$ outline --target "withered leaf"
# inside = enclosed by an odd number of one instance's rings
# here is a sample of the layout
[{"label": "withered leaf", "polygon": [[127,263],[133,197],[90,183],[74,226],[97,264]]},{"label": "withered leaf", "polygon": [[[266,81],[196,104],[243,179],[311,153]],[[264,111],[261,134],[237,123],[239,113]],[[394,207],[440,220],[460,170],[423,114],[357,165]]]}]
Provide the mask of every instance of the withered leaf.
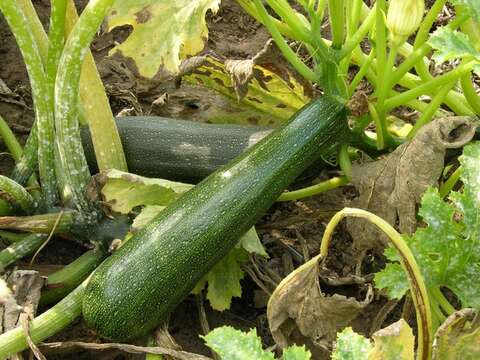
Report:
[{"label": "withered leaf", "polygon": [[372,294],[369,290],[364,301],[359,301],[354,298],[337,294],[327,295],[322,292],[319,280],[319,265],[320,257],[317,256],[306,263],[287,276],[278,286],[270,298],[267,308],[267,315],[272,336],[279,347],[284,348],[294,343],[301,343],[306,345],[312,353],[313,358],[328,358],[332,343],[335,339],[337,332],[350,324],[357,316],[364,307],[370,303]]},{"label": "withered leaf", "polygon": [[[352,181],[359,191],[360,196],[353,201],[351,206],[367,210],[381,217],[393,225],[397,225],[401,233],[412,234],[415,230],[417,225],[416,216],[416,207],[427,188],[431,186],[436,186],[443,170],[445,154],[447,149],[460,148],[472,139],[475,131],[472,119],[468,117],[447,117],[437,119],[426,125],[419,131],[413,140],[400,146],[385,158],[375,161],[353,166],[352,173]],[[353,238],[353,247],[361,253],[365,250],[374,249],[382,251],[387,243],[387,239],[375,226],[360,219],[350,218],[347,222],[347,227]]]}]

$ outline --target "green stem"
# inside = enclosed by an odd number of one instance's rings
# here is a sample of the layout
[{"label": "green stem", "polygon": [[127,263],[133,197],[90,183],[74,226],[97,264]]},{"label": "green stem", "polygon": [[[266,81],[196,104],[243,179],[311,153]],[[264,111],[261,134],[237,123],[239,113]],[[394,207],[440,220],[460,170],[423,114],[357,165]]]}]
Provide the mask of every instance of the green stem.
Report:
[{"label": "green stem", "polygon": [[370,67],[375,56],[375,51],[373,48],[370,53],[366,59],[362,64],[359,69],[359,70],[351,82],[348,89],[349,97],[351,97],[354,93],[357,87],[361,81],[365,76]]},{"label": "green stem", "polygon": [[475,88],[473,85],[471,78],[471,74],[469,73],[463,76],[462,76],[460,80],[463,92],[466,99],[469,104],[478,116],[479,114],[480,116],[480,97],[477,93]]},{"label": "green stem", "polygon": [[328,4],[329,8],[329,17],[332,35],[332,47],[335,49],[339,49],[342,47],[344,40],[345,16],[345,5],[344,0],[329,0]]},{"label": "green stem", "polygon": [[456,184],[460,179],[462,172],[462,168],[458,167],[442,185],[440,186],[439,191],[440,196],[443,198],[447,197],[447,196],[454,187]]},{"label": "green stem", "polygon": [[16,162],[20,160],[23,151],[20,144],[4,119],[0,115],[0,134],[12,157]]},{"label": "green stem", "polygon": [[115,0],[94,0],[89,2],[69,36],[60,59],[55,88],[55,121],[58,147],[60,158],[60,164],[66,179],[66,185],[59,191],[65,194],[70,194],[73,206],[80,210],[85,219],[94,220],[95,216],[85,196],[85,191],[90,175],[80,139],[77,107],[82,64],[90,44],[107,13]]},{"label": "green stem", "polygon": [[302,17],[284,0],[266,0],[268,4],[275,12],[292,30],[300,39],[301,42],[306,43],[310,43],[310,38],[309,34],[310,30],[304,23],[305,22],[309,23]]},{"label": "green stem", "polygon": [[435,287],[431,289],[431,293],[436,302],[440,305],[441,308],[445,313],[448,316],[454,313],[456,310],[445,297],[441,291],[439,287]]},{"label": "green stem", "polygon": [[306,79],[315,83],[318,82],[316,74],[306,65],[301,61],[295,53],[289,46],[284,39],[279,30],[271,19],[266,10],[261,0],[254,0],[258,15],[261,21],[265,26],[271,35],[283,55],[292,66]]},{"label": "green stem", "polygon": [[65,35],[64,37],[65,29],[65,17],[67,4],[67,0],[53,0],[51,3],[51,11],[49,31],[49,43],[47,63],[46,70],[47,68],[48,84],[48,88],[49,86],[52,102],[52,108],[54,105],[53,103],[55,87],[55,82],[58,64],[63,48]]},{"label": "green stem", "polygon": [[283,192],[277,200],[281,202],[285,201],[298,200],[307,197],[313,196],[345,185],[349,183],[348,177],[345,176],[335,177],[325,181],[319,183],[312,186],[293,191]]},{"label": "green stem", "polygon": [[[427,42],[431,29],[439,14],[442,10],[447,1],[448,0],[436,0],[422,21],[422,23],[417,33],[414,44],[414,51]],[[428,80],[432,78],[427,65],[423,61],[419,61],[415,63],[415,67],[416,71],[420,76],[423,80]]]},{"label": "green stem", "polygon": [[367,33],[371,30],[376,20],[376,7],[374,6],[369,14],[358,30],[346,41],[344,45],[339,51],[337,55],[337,59],[341,59],[351,54],[354,48],[358,46],[365,37]]},{"label": "green stem", "polygon": [[385,141],[384,134],[387,132],[386,125],[384,129],[384,123],[380,118],[378,113],[374,106],[370,103],[369,102],[368,107],[371,117],[374,121],[376,127],[377,143],[377,150],[381,150],[385,148]]},{"label": "green stem", "polygon": [[29,255],[33,254],[46,240],[46,236],[42,234],[32,234],[19,241],[12,244],[5,249],[0,252],[0,271],[2,271],[8,266],[18,260]]},{"label": "green stem", "polygon": [[348,149],[348,145],[344,144],[342,144],[340,148],[338,159],[338,161],[340,168],[350,182],[351,178],[352,165]]},{"label": "green stem", "polygon": [[18,233],[1,230],[0,231],[0,238],[9,242],[10,243],[15,243],[20,241],[31,235],[32,234],[24,233]]},{"label": "green stem", "polygon": [[320,257],[322,261],[327,257],[329,245],[334,231],[336,227],[342,219],[348,216],[357,217],[365,219],[372,223],[385,233],[401,257],[401,263],[409,282],[412,297],[416,310],[418,340],[417,359],[424,360],[430,359],[431,344],[433,340],[432,327],[432,317],[430,303],[426,286],[423,280],[420,269],[411,251],[403,238],[389,223],[377,216],[367,211],[361,209],[346,208],[336,213],[327,225],[321,242]]},{"label": "green stem", "polygon": [[[83,292],[86,284],[83,283],[61,301],[50,309],[32,320],[29,327],[31,340],[36,344],[56,334],[70,324],[81,315]],[[24,330],[21,326],[0,335],[0,359],[4,359],[9,356],[28,348],[28,344],[26,338]]]},{"label": "green stem", "polygon": [[389,110],[404,104],[408,101],[414,99],[423,94],[427,94],[436,92],[437,88],[457,80],[472,70],[476,62],[472,61],[470,63],[464,64],[449,72],[440,76],[436,77],[432,80],[426,83],[424,83],[416,87],[391,98],[385,101],[385,106],[387,110]]},{"label": "green stem", "polygon": [[50,305],[60,300],[82,283],[97,266],[102,262],[106,255],[105,251],[98,249],[93,250],[89,250],[74,261],[58,271],[48,276],[47,287],[42,293],[40,301],[40,305]]},{"label": "green stem", "polygon": [[15,201],[22,209],[24,211],[28,213],[33,211],[36,207],[36,203],[33,197],[28,193],[26,189],[16,182],[6,176],[0,175],[0,190],[3,191],[12,197]]},{"label": "green stem", "polygon": [[30,80],[36,116],[36,122],[38,141],[38,161],[40,177],[45,204],[48,208],[52,207],[57,203],[56,181],[55,174],[53,112],[50,94],[48,90],[47,77],[43,65],[41,56],[35,39],[33,33],[29,30],[27,19],[21,8],[12,0],[2,0],[0,3],[0,9],[3,13],[16,39],[24,60]]},{"label": "green stem", "polygon": [[454,86],[454,82],[443,86],[436,94],[432,99],[426,110],[422,114],[417,120],[415,124],[409,133],[407,138],[412,139],[421,127],[430,122],[437,111],[440,107],[451,88]]},{"label": "green stem", "polygon": [[62,212],[62,215],[56,227],[55,226],[60,215],[60,213],[52,213],[29,216],[8,216],[0,217],[0,229],[6,229],[36,233],[49,234],[54,230],[54,233],[69,233],[74,223],[77,212],[71,211]]}]

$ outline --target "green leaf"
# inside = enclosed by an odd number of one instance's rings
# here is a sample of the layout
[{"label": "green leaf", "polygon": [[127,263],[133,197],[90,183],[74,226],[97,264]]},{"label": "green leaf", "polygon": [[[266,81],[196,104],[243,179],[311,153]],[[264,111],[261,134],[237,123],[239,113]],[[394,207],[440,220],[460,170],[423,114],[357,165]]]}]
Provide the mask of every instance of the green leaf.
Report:
[{"label": "green leaf", "polygon": [[240,280],[244,277],[244,273],[240,266],[240,263],[246,261],[246,252],[242,249],[235,248],[231,251],[221,260],[215,266],[207,275],[208,288],[207,289],[207,297],[213,309],[220,311],[223,311],[230,308],[231,302],[233,297],[241,297],[242,291]]},{"label": "green leaf", "polygon": [[468,10],[469,10],[473,17],[477,22],[480,22],[480,0],[451,0],[452,4],[457,5],[462,5],[466,6]]},{"label": "green leaf", "polygon": [[173,73],[178,73],[181,60],[190,55],[196,54],[202,50],[208,34],[205,18],[207,11],[217,12],[221,0],[122,0],[115,3],[110,15],[107,19],[108,29],[128,24],[133,27],[132,33],[125,41],[114,48],[112,52],[120,52],[125,56],[134,60],[141,75],[150,78],[154,77],[160,69]]},{"label": "green leaf", "polygon": [[246,333],[228,326],[225,326],[215,329],[205,336],[206,345],[215,351],[220,356],[222,360],[274,360],[274,356],[273,353],[263,350],[261,340],[257,335],[255,328]]},{"label": "green leaf", "polygon": [[[472,307],[480,310],[480,178],[477,171],[480,167],[480,142],[475,142],[464,147],[464,154],[460,158],[463,170],[461,177],[464,187],[462,192],[452,192],[448,202],[442,200],[436,189],[430,188],[423,196],[419,213],[427,226],[419,229],[410,237],[406,239],[422,272],[427,288],[431,290],[446,286],[455,293],[461,301],[463,307]],[[405,292],[408,284],[405,276],[401,274],[403,270],[398,263],[391,263],[375,276],[376,286],[386,289],[390,297],[397,298]],[[389,258],[396,260],[392,257],[390,252]]]},{"label": "green leaf", "polygon": [[255,227],[252,227],[243,235],[238,244],[249,253],[253,254],[257,254],[261,256],[268,257],[268,255],[260,240],[256,231]]},{"label": "green leaf", "polygon": [[435,50],[433,57],[437,62],[443,62],[457,58],[472,57],[480,60],[480,53],[477,51],[467,35],[459,31],[455,31],[447,27],[440,27],[431,35],[428,42]]},{"label": "green leaf", "polygon": [[311,355],[310,351],[306,350],[305,346],[300,346],[294,345],[290,347],[289,347],[283,351],[283,360],[309,360],[311,359]]},{"label": "green leaf", "polygon": [[124,214],[128,214],[133,208],[143,205],[158,205],[167,206],[179,197],[183,193],[191,189],[193,185],[159,179],[148,178],[116,170],[110,170],[105,175],[103,179],[105,182],[101,192],[106,202],[110,204],[112,210]]},{"label": "green leaf", "polygon": [[404,319],[402,319],[387,327],[376,332],[372,336],[374,340],[374,348],[369,355],[369,360],[414,360],[414,350],[415,338],[412,330]]},{"label": "green leaf", "polygon": [[341,332],[337,334],[337,338],[334,351],[332,354],[332,360],[368,360],[370,352],[373,350],[373,346],[369,340],[353,331],[351,327],[347,327]]}]

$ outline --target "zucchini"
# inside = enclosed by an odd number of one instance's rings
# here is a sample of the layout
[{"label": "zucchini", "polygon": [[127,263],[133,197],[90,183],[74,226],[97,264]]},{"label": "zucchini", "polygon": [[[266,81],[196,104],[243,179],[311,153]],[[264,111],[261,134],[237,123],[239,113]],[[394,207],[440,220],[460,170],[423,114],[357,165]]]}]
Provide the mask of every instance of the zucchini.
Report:
[{"label": "zucchini", "polygon": [[[123,146],[129,171],[139,175],[193,183],[198,182],[235,157],[267,135],[272,129],[256,126],[246,126],[226,124],[207,124],[190,121],[151,116],[149,117],[121,117],[116,119],[117,125]],[[82,128],[82,141],[86,157],[92,174],[98,172],[94,151],[88,128]]]},{"label": "zucchini", "polygon": [[249,229],[268,209],[290,182],[332,145],[347,141],[348,131],[344,106],[332,97],[323,96],[311,102],[294,115],[288,123],[273,132],[235,159],[212,174],[163,211],[145,227],[102,263],[94,273],[86,288],[83,303],[83,313],[87,324],[101,336],[108,339],[122,341],[145,335],[150,331],[186,297],[204,274],[208,271],[234,247],[239,237]]}]

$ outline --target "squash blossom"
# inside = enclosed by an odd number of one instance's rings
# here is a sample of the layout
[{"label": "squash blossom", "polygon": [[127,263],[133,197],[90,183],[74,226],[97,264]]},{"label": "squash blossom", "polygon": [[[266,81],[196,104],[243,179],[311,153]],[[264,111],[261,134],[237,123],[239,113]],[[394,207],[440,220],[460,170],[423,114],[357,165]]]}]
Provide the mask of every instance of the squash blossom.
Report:
[{"label": "squash blossom", "polygon": [[389,38],[392,46],[399,46],[403,44],[409,36],[413,34],[419,27],[422,21],[425,9],[424,0],[390,0],[388,10],[386,24],[389,31]]}]

